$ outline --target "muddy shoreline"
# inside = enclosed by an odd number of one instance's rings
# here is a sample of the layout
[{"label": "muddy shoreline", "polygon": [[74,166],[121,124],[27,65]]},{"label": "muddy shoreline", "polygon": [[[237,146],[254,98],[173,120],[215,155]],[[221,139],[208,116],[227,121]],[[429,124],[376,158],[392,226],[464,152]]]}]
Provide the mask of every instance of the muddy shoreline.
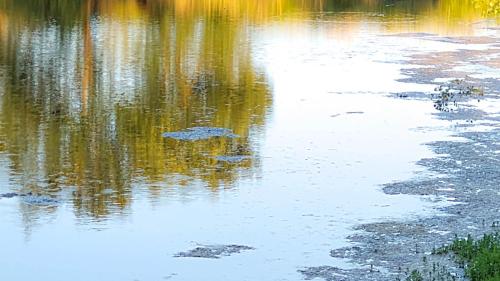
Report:
[{"label": "muddy shoreline", "polygon": [[[447,201],[452,205],[438,209],[441,215],[407,221],[389,221],[359,225],[355,229],[357,233],[348,237],[353,246],[331,250],[330,255],[335,258],[349,259],[357,268],[348,270],[325,265],[299,269],[306,281],[318,278],[326,280],[405,280],[412,270],[417,269],[424,273],[424,279],[429,270],[443,271],[442,280],[467,280],[462,269],[457,266],[452,257],[431,255],[434,249],[450,242],[457,236],[463,237],[469,234],[476,237],[500,230],[500,124],[499,112],[489,113],[482,110],[476,105],[482,100],[476,101],[472,98],[451,112],[441,112],[436,110],[436,118],[448,120],[456,126],[458,132],[454,135],[463,141],[438,141],[427,144],[438,156],[434,158],[422,159],[416,164],[424,167],[437,176],[416,178],[408,181],[386,184],[381,189],[387,194],[396,194],[419,195]],[[482,44],[489,44],[489,48],[482,50],[459,50],[455,52],[440,52],[415,55],[409,58],[409,64],[417,64],[424,67],[402,69],[403,74],[408,76],[400,81],[425,84],[436,84],[437,79],[456,78],[464,79],[469,84],[484,88],[484,99],[495,100],[500,99],[500,79],[488,77],[481,77],[472,72],[457,70],[463,65],[482,66],[498,69],[500,62],[499,37],[478,37],[476,38],[454,38],[455,42]],[[429,99],[429,106],[432,106],[432,100],[429,93],[394,93],[393,98],[416,99]],[[478,123],[487,130],[478,130],[474,128]]]}]

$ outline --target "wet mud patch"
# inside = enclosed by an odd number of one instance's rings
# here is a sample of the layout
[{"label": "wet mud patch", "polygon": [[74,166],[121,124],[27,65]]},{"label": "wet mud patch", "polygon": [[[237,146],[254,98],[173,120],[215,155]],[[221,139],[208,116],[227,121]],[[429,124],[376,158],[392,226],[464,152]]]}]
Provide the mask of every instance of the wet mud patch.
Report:
[{"label": "wet mud patch", "polygon": [[193,127],[182,131],[172,132],[166,132],[161,135],[166,138],[184,141],[193,141],[204,140],[217,137],[234,138],[240,137],[233,133],[232,130],[226,128],[208,127]]},{"label": "wet mud patch", "polygon": [[381,35],[387,37],[401,37],[416,38],[420,39],[440,42],[460,44],[493,44],[498,43],[498,39],[494,37],[488,36],[462,36],[458,37],[440,36],[438,34],[421,32],[410,32],[406,33],[397,33],[395,34]]},{"label": "wet mud patch", "polygon": [[[345,270],[340,268],[329,266],[320,266],[316,267],[311,267],[299,270],[299,271],[303,276],[305,280],[312,280],[317,278],[322,279],[328,281],[351,280],[380,280],[382,276],[379,271],[375,268],[365,269],[357,269]],[[357,279],[350,279],[350,275],[351,276],[355,275]]]},{"label": "wet mud patch", "polygon": [[[384,280],[391,279],[396,280],[405,276],[421,261],[425,259],[430,260],[430,255],[435,245],[447,241],[448,235],[452,236],[449,231],[444,230],[438,225],[442,225],[442,221],[426,222],[422,221],[406,222],[400,222],[394,221],[361,225],[355,229],[361,232],[347,238],[358,245],[333,250],[329,253],[332,257],[352,260],[358,265],[366,271],[366,275],[370,276],[369,280]],[[345,280],[359,280],[356,275],[360,272],[358,271],[345,270],[346,277]],[[436,261],[443,265],[444,261],[439,257],[435,257]],[[449,268],[456,268],[451,262],[447,264]],[[457,268],[457,274],[461,273]],[[442,218],[445,220],[449,218]]]},{"label": "wet mud patch", "polygon": [[[500,158],[496,151],[500,151],[500,127],[487,132],[464,132],[456,135],[468,141],[462,142],[440,141],[427,144],[434,152],[445,156],[420,160],[418,164],[425,167],[430,171],[441,176],[437,177],[399,182],[383,185],[383,191],[388,194],[426,195],[436,199],[448,201],[450,205],[440,208],[441,215],[404,222],[397,221],[366,224],[356,227],[357,234],[347,237],[353,246],[331,250],[330,255],[336,258],[348,259],[365,270],[365,275],[359,279],[360,269],[341,271],[345,276],[340,279],[334,279],[329,275],[322,277],[326,280],[404,280],[415,269],[433,275],[439,274],[443,280],[464,280],[465,273],[450,256],[439,256],[430,254],[436,249],[451,242],[456,236],[464,237],[470,234],[474,237],[479,237],[486,233],[499,231],[500,210]],[[366,274],[367,267],[373,270]],[[376,272],[372,268],[383,269]]]},{"label": "wet mud patch", "polygon": [[[485,111],[481,110],[470,105],[466,105],[462,104],[459,108],[455,108],[453,112],[443,112],[436,114],[435,113],[436,117],[442,120],[457,121],[472,121],[472,124],[475,121],[489,122],[491,126],[495,126],[498,121],[498,119],[488,115]],[[465,125],[456,125],[459,126],[466,126],[470,127],[475,125],[473,124]]]},{"label": "wet mud patch", "polygon": [[500,71],[494,71],[500,68],[499,50],[495,48],[489,48],[482,50],[473,50],[461,49],[454,51],[450,51],[431,53],[417,54],[409,56],[410,63],[420,67],[407,67],[402,69],[400,73],[407,77],[397,80],[400,82],[423,84],[429,84],[440,85],[436,80],[455,79],[459,78],[464,79],[467,84],[476,87],[481,87],[484,91],[485,97],[494,97],[500,95],[500,79],[497,78],[500,73]]},{"label": "wet mud patch", "polygon": [[468,36],[458,37],[449,37],[433,36],[429,36],[424,38],[426,40],[449,43],[462,44],[494,44],[498,42],[496,38],[488,36],[480,36],[476,37],[474,36],[466,37]]},{"label": "wet mud patch", "polygon": [[229,256],[240,253],[244,251],[254,250],[255,248],[249,246],[241,245],[236,245],[233,244],[229,245],[212,245],[200,246],[188,251],[184,252],[180,252],[174,255],[174,257],[181,258],[181,257],[200,258],[214,259],[218,259],[222,257]]}]

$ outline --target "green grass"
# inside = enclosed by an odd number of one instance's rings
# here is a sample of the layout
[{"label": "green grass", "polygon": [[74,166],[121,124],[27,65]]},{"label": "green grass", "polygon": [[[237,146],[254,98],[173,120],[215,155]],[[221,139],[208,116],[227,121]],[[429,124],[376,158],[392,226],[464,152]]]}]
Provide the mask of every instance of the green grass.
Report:
[{"label": "green grass", "polygon": [[500,281],[500,233],[493,234],[487,234],[477,241],[470,236],[464,239],[455,239],[452,244],[445,246],[434,251],[435,254],[446,254],[451,253],[455,255],[459,264],[464,266],[466,274],[472,281]]},{"label": "green grass", "polygon": [[417,270],[413,270],[410,274],[406,279],[405,281],[422,281],[424,280],[422,274]]}]

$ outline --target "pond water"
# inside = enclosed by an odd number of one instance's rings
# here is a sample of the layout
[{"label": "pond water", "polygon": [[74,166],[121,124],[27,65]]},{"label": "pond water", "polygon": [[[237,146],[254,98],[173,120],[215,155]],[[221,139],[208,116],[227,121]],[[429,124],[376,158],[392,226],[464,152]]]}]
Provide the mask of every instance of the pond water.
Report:
[{"label": "pond water", "polygon": [[[424,143],[451,138],[452,127],[448,121],[435,119],[432,103],[426,99],[394,99],[394,92],[433,92],[434,85],[401,82],[411,54],[429,52],[488,48],[488,44],[460,44],[439,36],[498,36],[496,29],[485,29],[481,11],[462,1],[444,0],[397,1],[189,0],[90,0],[68,1],[0,0],[0,194],[17,193],[0,199],[0,280],[303,280],[297,270],[306,266],[328,265],[353,266],[329,256],[329,250],[344,246],[355,225],[383,219],[401,219],[437,213],[435,207],[450,203],[444,198],[384,195],[381,184],[429,174],[414,163],[422,158],[434,156]],[[247,250],[216,259],[174,257],[201,245],[245,245]],[[430,41],[426,33],[435,34]]]}]

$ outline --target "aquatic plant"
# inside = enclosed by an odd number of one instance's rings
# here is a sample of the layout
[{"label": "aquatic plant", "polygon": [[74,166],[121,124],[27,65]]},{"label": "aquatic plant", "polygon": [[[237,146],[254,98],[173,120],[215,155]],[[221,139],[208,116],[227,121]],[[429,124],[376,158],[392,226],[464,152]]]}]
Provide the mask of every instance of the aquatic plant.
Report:
[{"label": "aquatic plant", "polygon": [[435,98],[434,103],[434,107],[438,110],[448,112],[453,111],[453,109],[457,107],[459,100],[466,97],[471,97],[473,96],[478,97],[484,95],[483,89],[475,86],[471,85],[464,80],[456,79],[441,85],[434,90],[438,93],[431,96]]},{"label": "aquatic plant", "polygon": [[[460,268],[464,268],[465,276],[472,281],[500,281],[500,232],[490,234],[486,234],[480,239],[473,239],[470,235],[466,238],[461,239],[457,237],[453,240],[451,244],[437,248],[432,251],[432,255],[452,255]],[[423,264],[421,268],[411,271],[407,269],[405,275],[405,281],[427,280],[432,281],[453,281],[459,279],[456,273],[452,273],[450,267],[436,262],[428,263],[428,256],[422,258]],[[395,280],[401,280],[399,277]]]}]

